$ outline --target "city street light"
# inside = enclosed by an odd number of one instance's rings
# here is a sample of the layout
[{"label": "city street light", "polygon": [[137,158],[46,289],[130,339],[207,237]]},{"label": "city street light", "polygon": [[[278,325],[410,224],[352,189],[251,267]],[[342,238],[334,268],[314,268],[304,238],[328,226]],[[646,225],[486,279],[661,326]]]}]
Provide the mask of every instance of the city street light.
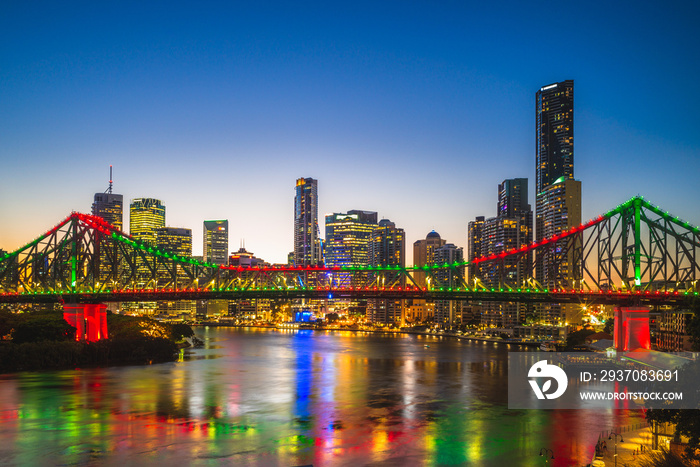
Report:
[{"label": "city street light", "polygon": [[[545,464],[547,464],[550,459],[554,460],[553,451],[553,450],[546,448],[541,448],[539,452],[539,456],[541,456],[545,458]],[[551,457],[547,457],[548,453],[551,453]]]},{"label": "city street light", "polygon": [[608,439],[612,440],[614,435],[615,442],[614,447],[614,463],[615,467],[617,466],[617,437],[619,436],[621,444],[623,442],[624,442],[622,435],[615,432],[611,432]]}]

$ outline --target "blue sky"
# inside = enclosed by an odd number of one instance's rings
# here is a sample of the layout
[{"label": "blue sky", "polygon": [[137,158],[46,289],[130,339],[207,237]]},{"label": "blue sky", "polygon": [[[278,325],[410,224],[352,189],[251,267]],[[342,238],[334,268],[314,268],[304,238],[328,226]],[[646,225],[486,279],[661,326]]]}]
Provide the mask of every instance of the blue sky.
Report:
[{"label": "blue sky", "polygon": [[409,246],[435,228],[447,241],[466,247],[466,223],[477,215],[495,216],[497,184],[507,178],[528,177],[531,186],[530,201],[534,206],[534,93],[542,86],[567,79],[575,80],[575,175],[583,184],[583,217],[588,220],[638,193],[694,224],[699,224],[700,122],[698,2],[615,2],[502,2],[497,5],[466,2],[240,2],[67,2],[4,2],[0,10],[0,247],[11,251],[74,211],[89,212],[94,193],[106,190],[109,164],[114,165],[115,190],[126,198],[155,197],[165,201],[167,225],[193,229],[195,254],[201,254],[202,220],[229,218],[232,251],[245,239],[247,249],[271,262],[283,262],[292,246],[294,180],[299,177],[318,178],[321,230],[323,214],[353,209],[374,210],[406,230]]}]

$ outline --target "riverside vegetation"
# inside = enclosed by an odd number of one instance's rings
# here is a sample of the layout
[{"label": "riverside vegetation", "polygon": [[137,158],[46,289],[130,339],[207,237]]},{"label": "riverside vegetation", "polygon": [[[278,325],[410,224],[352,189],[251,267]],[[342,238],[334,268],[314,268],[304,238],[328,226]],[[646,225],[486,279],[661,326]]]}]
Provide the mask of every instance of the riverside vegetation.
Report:
[{"label": "riverside vegetation", "polygon": [[159,362],[174,361],[180,352],[178,342],[182,342],[184,338],[195,336],[193,331],[187,324],[178,324],[172,325],[160,323],[145,317],[133,317],[108,313],[107,320],[110,338],[92,343],[75,341],[75,328],[65,321],[59,311],[43,311],[23,313],[0,311],[0,334],[3,338],[0,342],[0,374],[21,371],[64,369],[88,366],[100,366],[130,364],[146,364]]}]

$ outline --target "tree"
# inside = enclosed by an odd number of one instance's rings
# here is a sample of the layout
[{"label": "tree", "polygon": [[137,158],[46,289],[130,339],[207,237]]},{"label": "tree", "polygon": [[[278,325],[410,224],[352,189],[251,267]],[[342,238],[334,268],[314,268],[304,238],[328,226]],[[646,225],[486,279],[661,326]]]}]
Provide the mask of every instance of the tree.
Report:
[{"label": "tree", "polygon": [[12,334],[12,339],[14,343],[19,343],[49,341],[67,341],[75,339],[76,328],[72,326],[64,320],[62,316],[41,316],[39,317],[33,317],[23,322],[17,324]]},{"label": "tree", "polygon": [[26,318],[22,318],[22,315],[15,314],[5,310],[1,310],[0,313],[0,338],[9,334],[12,332],[19,322],[26,320]]},{"label": "tree", "polygon": [[179,323],[171,325],[171,339],[176,340],[174,341],[179,341],[184,338],[193,337],[194,333],[193,329],[187,324],[183,323]]},{"label": "tree", "polygon": [[142,317],[133,317],[124,315],[108,314],[107,319],[110,339],[133,339],[141,337],[149,337],[168,338],[172,335],[168,326],[148,318]]},{"label": "tree", "polygon": [[336,313],[329,313],[325,315],[326,320],[330,323],[337,321],[339,319],[339,315]]},{"label": "tree", "polygon": [[659,452],[649,452],[635,464],[639,467],[688,467],[686,461],[674,453],[663,449]]},{"label": "tree", "polygon": [[276,322],[291,321],[291,302],[287,299],[276,298],[278,299],[270,299],[270,305],[272,312],[272,321]]},{"label": "tree", "polygon": [[[688,408],[683,409],[673,408],[673,404],[669,404],[672,408],[656,409],[649,409],[646,413],[647,420],[663,423],[670,423],[675,424],[675,439],[680,442],[680,436],[685,436],[689,438],[688,444],[685,455],[687,459],[700,460],[700,412],[700,401],[698,397],[700,393],[697,383],[697,378],[700,373],[700,359],[687,364],[678,370],[677,383],[674,383],[673,392],[683,392],[683,406]],[[669,386],[663,386],[663,383],[657,383],[657,389],[650,389],[650,391],[667,390]]]},{"label": "tree", "polygon": [[595,333],[595,331],[591,329],[581,329],[583,330],[573,332],[568,334],[566,342],[565,350],[572,350],[574,347],[582,345],[585,341],[585,338],[590,335]]},{"label": "tree", "polygon": [[610,319],[607,319],[604,326],[603,331],[604,332],[611,335],[614,333],[614,319],[612,318],[608,318]]},{"label": "tree", "polygon": [[687,331],[690,336],[690,340],[692,345],[692,351],[700,351],[700,307],[696,304],[693,308],[693,316],[689,321],[687,325]]}]

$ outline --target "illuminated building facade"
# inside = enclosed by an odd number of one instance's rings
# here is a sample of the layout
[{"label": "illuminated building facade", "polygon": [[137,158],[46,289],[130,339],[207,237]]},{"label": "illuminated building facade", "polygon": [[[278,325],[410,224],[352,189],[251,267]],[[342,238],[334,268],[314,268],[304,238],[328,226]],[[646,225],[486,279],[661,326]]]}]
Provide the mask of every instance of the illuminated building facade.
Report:
[{"label": "illuminated building facade", "polygon": [[231,266],[250,268],[268,266],[269,264],[262,259],[255,257],[253,253],[247,251],[243,246],[236,252],[232,253],[229,257],[228,261],[228,265]]},{"label": "illuminated building facade", "polygon": [[370,252],[372,264],[374,266],[387,266],[392,265],[405,266],[405,234],[403,229],[396,227],[394,223],[387,219],[382,219],[373,230]]},{"label": "illuminated building facade", "polygon": [[514,179],[506,179],[498,186],[498,198],[497,217],[502,218],[518,219],[520,227],[520,244],[531,243],[533,235],[533,215],[531,207],[528,201],[528,179],[524,178],[518,178]]},{"label": "illuminated building facade", "polygon": [[[519,247],[522,242],[520,224],[519,219],[494,217],[486,220],[483,225],[483,230],[481,244],[481,256],[497,255],[511,249]],[[520,273],[518,265],[514,260],[509,263],[506,258],[506,263],[502,271],[495,263],[487,263],[482,266],[482,271],[481,282],[487,287],[498,287],[503,283],[519,283]]]},{"label": "illuminated building facade", "polygon": [[[535,237],[537,242],[581,223],[581,183],[574,180],[574,97],[573,80],[567,80],[542,87],[536,94],[536,182]],[[574,281],[571,257],[559,262],[556,267],[552,255],[548,253],[537,259],[536,279],[542,286],[552,288],[570,284]],[[574,320],[575,306],[552,304],[537,305],[537,321],[543,324],[558,325],[578,320]]]},{"label": "illuminated building facade", "polygon": [[660,317],[659,328],[657,333],[656,346],[659,351],[674,352],[692,351],[693,347],[692,345],[690,328],[694,313],[691,311],[686,311],[675,310],[673,311],[664,311]]},{"label": "illuminated building facade", "polygon": [[431,302],[427,302],[426,300],[413,300],[411,304],[407,305],[405,309],[405,321],[410,324],[431,323],[434,321],[435,309],[435,304]]},{"label": "illuminated building facade", "polygon": [[[203,246],[202,251],[202,258],[204,262],[215,264],[228,264],[228,220],[215,220],[211,221],[204,221],[202,239]],[[228,314],[229,304],[229,300],[207,300],[205,309],[204,317]],[[202,313],[203,304],[198,301],[197,312],[200,318]]]},{"label": "illuminated building facade", "polygon": [[[439,233],[433,230],[427,234],[425,239],[417,240],[413,245],[413,261],[415,266],[433,265],[435,250],[445,245],[446,241],[440,237]],[[429,317],[434,319],[435,311],[435,304],[431,302],[429,303],[425,300],[416,300],[409,301],[410,306],[406,307],[406,319],[415,322],[417,318],[420,321],[425,321]],[[421,287],[426,287],[428,284],[426,280],[427,276],[425,271],[419,271],[417,270],[412,273],[414,281]]]},{"label": "illuminated building facade", "polygon": [[119,230],[123,232],[123,196],[120,194],[113,194],[112,166],[110,166],[110,177],[108,189],[103,193],[95,193],[92,208],[92,215],[100,217]]},{"label": "illuminated building facade", "polygon": [[[264,310],[269,309],[269,300],[261,299],[247,299],[243,300],[230,300],[228,306],[228,315],[235,316],[241,317],[246,316],[258,316],[262,315]],[[228,263],[229,266],[248,268],[265,267],[270,265],[262,259],[255,257],[253,253],[246,250],[242,245],[238,252],[234,252],[229,256]],[[254,276],[254,272],[241,273],[241,280],[243,281]],[[213,314],[211,309],[207,312],[210,317]]]},{"label": "illuminated building facade", "polygon": [[[164,227],[156,228],[156,245],[159,250],[179,256],[188,258],[192,256],[192,230],[184,228]],[[158,308],[159,312],[171,315],[177,315],[179,314],[190,315],[194,308],[196,302],[187,300],[177,300],[173,301],[164,301],[158,302]],[[170,272],[162,265],[158,272],[158,280],[161,286],[170,286],[174,288],[189,286],[190,279],[182,269],[178,268],[177,271],[175,284],[171,284],[172,276]]]},{"label": "illuminated building facade", "polygon": [[[377,225],[377,212],[353,210],[344,213],[337,213],[325,215],[325,266],[365,266],[371,264],[370,253],[370,246],[373,231]],[[353,273],[334,273],[333,280],[335,285],[346,287],[352,285]]]},{"label": "illuminated building facade", "polygon": [[[488,256],[501,253],[524,244],[520,222],[517,218],[495,217],[484,220],[482,235],[480,256]],[[498,288],[504,283],[520,283],[522,275],[525,271],[520,263],[513,258],[505,258],[502,269],[497,262],[486,263],[481,266],[480,271],[482,284],[488,288]],[[511,327],[520,323],[520,305],[510,302],[484,302],[482,308],[482,320],[483,324],[499,327]]]},{"label": "illuminated building facade", "polygon": [[[104,193],[95,193],[92,208],[92,215],[102,218],[107,222],[119,230],[123,232],[123,195],[113,193],[112,188],[111,165],[110,168],[110,178],[108,190]],[[112,256],[106,253],[103,249],[100,253],[100,282],[105,282],[112,281],[118,276],[121,264],[113,264]],[[113,311],[116,307],[111,304],[107,306]]]},{"label": "illuminated building facade", "polygon": [[[468,224],[468,260],[471,264],[477,257],[481,256],[482,241],[483,235],[483,229],[485,220],[485,216],[477,216],[474,221],[470,221]],[[468,281],[473,285],[474,279],[482,277],[480,273],[481,269],[479,265],[470,264],[468,268]]]},{"label": "illuminated building facade", "polygon": [[[547,238],[581,224],[581,182],[571,179],[561,179],[547,188],[538,194],[537,201],[537,205],[539,213],[537,227],[541,232],[537,234],[538,239]],[[550,279],[545,276],[545,281]]]},{"label": "illuminated building facade", "polygon": [[[165,227],[165,208],[163,204],[160,200],[151,198],[138,198],[132,200],[130,206],[130,235],[136,239],[157,246],[157,229]],[[142,257],[138,256],[136,260],[137,269],[134,284],[135,287],[144,288],[153,287],[153,274],[151,268],[145,264]],[[153,314],[156,310],[156,302],[132,302],[128,303],[124,303],[123,308],[127,312],[139,314]]]},{"label": "illuminated building facade", "polygon": [[[434,257],[435,250],[445,245],[446,241],[442,239],[439,234],[434,230],[427,234],[426,238],[422,240],[417,240],[413,245],[413,261],[415,266],[419,266],[432,265]],[[426,287],[426,273],[423,271],[413,271],[413,277],[417,284],[422,287]]]},{"label": "illuminated building facade", "polygon": [[94,200],[92,206],[92,215],[100,217],[119,230],[123,232],[123,195],[110,193],[96,193],[94,196]]},{"label": "illuminated building facade", "polygon": [[[496,217],[486,219],[479,217],[469,223],[469,261],[481,256],[497,255],[506,251],[526,245],[532,241],[532,222],[533,218],[531,206],[528,202],[528,182],[526,178],[505,179],[498,187]],[[484,263],[470,267],[470,284],[475,285],[475,280],[480,281],[486,288],[500,288],[504,283],[522,284],[531,269],[532,255],[527,255],[519,261],[513,257],[504,258],[503,264],[492,262]],[[487,302],[482,305],[482,323],[499,327],[512,327],[524,322],[528,309],[528,305],[509,302]]]},{"label": "illuminated building facade", "polygon": [[203,222],[203,258],[204,262],[223,265],[228,263],[228,220],[212,220]]},{"label": "illuminated building facade", "polygon": [[297,266],[314,266],[322,263],[322,251],[321,240],[319,235],[318,218],[318,209],[317,180],[310,178],[299,178],[296,182],[295,192],[294,213],[294,264]]},{"label": "illuminated building facade", "polygon": [[160,200],[151,198],[138,198],[131,201],[130,210],[130,235],[138,240],[144,241],[156,246],[157,238],[156,230],[165,226],[165,207]]},{"label": "illuminated building facade", "polygon": [[574,99],[573,80],[568,80],[542,87],[536,94],[536,192],[539,193],[562,177],[569,179],[574,179]]},{"label": "illuminated building facade", "polygon": [[[405,234],[403,229],[397,228],[395,224],[387,219],[381,219],[373,231],[370,249],[371,265],[376,266],[405,266]],[[403,318],[403,300],[373,300],[367,311],[369,320],[378,323],[400,323]],[[380,286],[388,286],[394,285],[405,287],[405,278],[397,278],[391,273],[383,272],[376,275],[375,279]],[[391,283],[386,283],[387,277]]]},{"label": "illuminated building facade", "polygon": [[[581,182],[571,179],[562,178],[548,186],[541,192],[537,194],[537,239],[547,238],[561,233],[566,230],[581,224]],[[565,258],[556,259],[551,249],[538,260],[535,273],[537,281],[544,287],[551,288],[571,287],[581,285],[575,283],[579,279],[573,266],[573,251],[569,251]],[[581,321],[581,314],[576,318],[577,309],[574,305],[547,304],[538,307],[539,319],[546,324],[557,325]],[[554,252],[565,247],[567,240],[560,240],[561,247],[556,247]]]},{"label": "illuminated building facade", "polygon": [[[461,316],[462,300],[439,300],[435,302],[434,312],[435,314],[435,322],[444,327],[450,326],[454,323],[455,317]],[[432,264],[451,264],[457,262],[462,263],[464,260],[463,248],[454,246],[454,244],[447,243],[442,246],[434,250],[433,255]],[[463,267],[439,269],[435,271],[435,277],[442,287],[461,287],[463,282],[465,268]]]},{"label": "illuminated building facade", "polygon": [[180,256],[188,258],[192,256],[192,230],[184,228],[164,227],[156,228],[156,245],[160,250]]}]

